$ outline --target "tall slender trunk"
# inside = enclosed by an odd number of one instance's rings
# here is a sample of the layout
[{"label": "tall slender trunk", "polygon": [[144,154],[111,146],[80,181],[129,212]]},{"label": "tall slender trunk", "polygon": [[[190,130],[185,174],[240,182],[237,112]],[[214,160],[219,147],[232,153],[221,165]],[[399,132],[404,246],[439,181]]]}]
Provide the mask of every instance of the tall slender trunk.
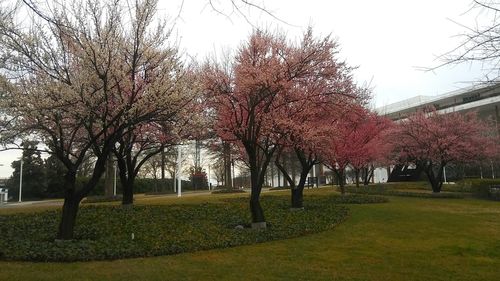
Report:
[{"label": "tall slender trunk", "polygon": [[[165,175],[166,163],[165,147],[163,143],[161,146],[161,182],[160,191],[165,191],[166,187]],[[155,172],[156,174],[156,171]]]},{"label": "tall slender trunk", "polygon": [[354,170],[355,175],[355,179],[356,187],[359,188],[359,183],[360,169],[356,168]]},{"label": "tall slender trunk", "polygon": [[114,171],[114,165],[113,156],[110,154],[107,159],[106,163],[106,167],[104,189],[104,195],[107,197],[112,197],[113,195],[113,189]]},{"label": "tall slender trunk", "polygon": [[232,180],[231,169],[231,148],[229,143],[224,141],[223,146],[223,151],[224,171],[224,181],[225,188],[233,188],[231,178]]},{"label": "tall slender trunk", "polygon": [[333,169],[333,170],[336,175],[338,180],[338,184],[340,188],[341,194],[344,195],[346,191],[345,188],[345,173],[344,169]]},{"label": "tall slender trunk", "polygon": [[258,155],[259,153],[258,149],[255,144],[251,143],[245,145],[246,152],[247,152],[250,170],[251,189],[250,202],[249,202],[252,218],[252,228],[266,228],[266,223],[262,207],[260,203],[260,196],[265,177],[266,170],[272,157],[274,152],[274,148],[267,151],[260,152],[264,155]]},{"label": "tall slender trunk", "polygon": [[256,172],[252,172],[251,170],[251,190],[250,203],[250,207],[252,218],[252,222],[255,223],[264,223],[265,221],[264,213],[260,203],[260,199],[261,187],[258,182],[259,182],[258,177],[258,173]]},{"label": "tall slender trunk", "polygon": [[369,166],[363,168],[363,184],[366,185],[364,186],[369,185],[371,179],[373,179],[375,169],[373,165],[369,165]]}]

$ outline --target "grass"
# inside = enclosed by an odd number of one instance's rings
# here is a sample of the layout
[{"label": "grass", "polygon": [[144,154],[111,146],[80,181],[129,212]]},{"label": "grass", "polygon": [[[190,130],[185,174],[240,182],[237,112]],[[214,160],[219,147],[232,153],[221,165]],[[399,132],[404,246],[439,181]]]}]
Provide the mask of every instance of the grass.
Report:
[{"label": "grass", "polygon": [[[498,202],[470,199],[430,199],[391,197],[389,203],[368,205],[350,205],[351,217],[333,230],[303,237],[239,247],[160,257],[94,262],[80,262],[68,264],[52,263],[0,262],[0,280],[214,280],[430,280],[497,280],[500,275],[500,206]],[[232,195],[218,195],[207,197],[182,198],[184,203],[194,203]],[[155,198],[153,202],[168,204],[176,202],[175,198]],[[329,194],[331,189],[305,191],[309,195]],[[152,202],[138,200],[139,204]]]}]

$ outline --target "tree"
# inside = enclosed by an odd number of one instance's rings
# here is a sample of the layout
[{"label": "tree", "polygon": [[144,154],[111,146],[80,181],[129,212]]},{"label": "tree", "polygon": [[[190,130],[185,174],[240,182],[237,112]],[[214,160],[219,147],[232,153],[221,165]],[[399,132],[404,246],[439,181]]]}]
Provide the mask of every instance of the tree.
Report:
[{"label": "tree", "polygon": [[362,106],[355,104],[347,111],[343,112],[343,114],[336,116],[332,115],[330,126],[327,135],[323,140],[324,144],[321,148],[321,155],[322,163],[330,169],[335,175],[342,194],[345,194],[346,169],[350,162],[352,148],[350,141],[351,134],[353,134],[356,122],[363,113],[364,109]]},{"label": "tree", "polygon": [[463,114],[457,112],[442,114],[431,108],[427,112],[419,111],[405,119],[401,120],[391,135],[392,142],[397,160],[402,163],[412,163],[421,167],[426,175],[432,187],[433,192],[440,193],[443,181],[443,170],[446,165],[453,163],[465,163],[481,159],[488,156],[495,147],[493,140],[489,134],[493,131],[486,123],[478,118],[475,112],[471,112]]},{"label": "tree", "polygon": [[[45,197],[46,187],[44,163],[40,152],[37,148],[38,143],[35,141],[25,141],[20,145],[23,149],[22,155],[23,167],[22,198],[41,198]],[[12,162],[11,166],[14,170],[8,184],[15,195],[18,195],[20,176],[21,160],[17,160]]]},{"label": "tree", "polygon": [[348,145],[344,146],[346,149],[350,150],[348,158],[349,158],[349,163],[354,172],[356,186],[359,187],[360,173],[362,176],[364,185],[368,185],[370,180],[373,175],[375,166],[374,163],[387,157],[391,148],[386,138],[387,134],[391,127],[392,123],[389,119],[377,115],[376,113],[366,110],[360,112],[360,114],[356,120],[351,124],[352,130],[347,139]]},{"label": "tree", "polygon": [[[129,5],[124,1],[75,1],[70,4],[65,2],[44,2],[45,6],[34,1],[24,0],[32,15],[27,28],[15,21],[20,18],[17,10],[10,12],[0,26],[0,41],[2,61],[2,90],[4,97],[0,102],[1,111],[8,120],[2,124],[2,143],[8,143],[23,135],[35,135],[46,143],[48,152],[56,156],[66,166],[64,206],[57,239],[72,239],[79,203],[96,185],[103,174],[106,161],[122,135],[133,129],[135,125],[147,122],[160,122],[177,112],[190,101],[183,88],[193,86],[185,80],[184,67],[178,57],[176,48],[168,46],[169,31],[164,22],[156,20],[155,14],[157,1],[153,0],[136,1]],[[80,189],[75,184],[77,171],[91,151],[95,159],[92,175]]]},{"label": "tree", "polygon": [[306,101],[306,97],[294,95],[294,88],[300,80],[304,84],[330,70],[322,67],[331,62],[331,56],[336,45],[328,38],[320,41],[313,38],[311,30],[307,31],[300,43],[295,45],[288,42],[283,35],[258,30],[253,33],[247,43],[240,47],[233,64],[222,65],[215,63],[206,65],[204,72],[207,92],[212,98],[212,105],[216,114],[216,131],[223,140],[233,142],[245,151],[245,159],[250,170],[251,178],[251,189],[250,204],[253,226],[258,227],[265,227],[265,216],[260,204],[260,195],[267,168],[277,148],[277,144],[281,136],[274,129],[279,122],[282,107],[297,108]]},{"label": "tree", "polygon": [[435,69],[450,64],[480,62],[484,68],[489,71],[489,74],[493,74],[492,78],[487,78],[488,81],[496,82],[500,72],[499,64],[500,60],[500,23],[499,19],[500,7],[500,3],[490,0],[484,0],[482,1],[474,0],[469,12],[477,11],[480,21],[476,21],[474,26],[463,26],[465,30],[464,33],[459,35],[462,40],[457,46],[448,52],[439,57],[445,62],[431,69]]},{"label": "tree", "polygon": [[[332,123],[355,105],[365,103],[368,96],[368,90],[356,86],[352,79],[352,69],[344,62],[339,61],[337,57],[337,43],[327,37],[324,42],[329,42],[330,54],[315,63],[321,66],[321,72],[305,79],[297,79],[295,84],[289,95],[294,100],[301,100],[299,104],[292,102],[279,109],[280,117],[274,130],[282,136],[281,140],[278,144],[278,151],[275,163],[284,176],[285,182],[289,184],[291,191],[291,208],[303,208],[303,189],[309,173],[313,166],[320,163],[321,147],[325,145],[325,138],[331,128]],[[282,161],[283,153],[295,155],[301,167],[298,183],[296,181],[293,168],[290,176]],[[312,36],[311,30],[305,36]],[[312,39],[304,39],[307,41]]]},{"label": "tree", "polygon": [[51,198],[60,198],[64,197],[64,179],[60,177],[66,173],[66,169],[62,162],[57,158],[53,155],[51,155],[45,159],[44,163],[44,167],[46,180],[46,185],[45,196]]}]

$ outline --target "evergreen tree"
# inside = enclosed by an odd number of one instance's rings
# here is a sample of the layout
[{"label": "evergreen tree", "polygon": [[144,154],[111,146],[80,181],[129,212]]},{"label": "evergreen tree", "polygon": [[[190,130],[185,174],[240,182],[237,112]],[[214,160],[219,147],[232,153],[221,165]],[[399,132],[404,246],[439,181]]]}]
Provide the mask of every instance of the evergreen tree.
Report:
[{"label": "evergreen tree", "polygon": [[[33,141],[25,141],[22,143],[23,151],[22,156],[23,166],[22,198],[43,198],[46,188],[46,184],[44,170],[44,162],[41,157],[41,153],[37,149],[38,143]],[[20,169],[21,165],[21,160],[17,160],[12,162],[11,166],[14,170],[12,175],[8,181],[9,191],[15,198],[18,198],[19,194]]]}]

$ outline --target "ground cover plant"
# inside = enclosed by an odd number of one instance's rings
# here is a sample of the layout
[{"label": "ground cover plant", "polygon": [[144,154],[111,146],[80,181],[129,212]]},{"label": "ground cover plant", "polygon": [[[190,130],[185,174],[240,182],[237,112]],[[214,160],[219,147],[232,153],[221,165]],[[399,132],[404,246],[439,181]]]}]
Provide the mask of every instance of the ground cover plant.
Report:
[{"label": "ground cover plant", "polygon": [[342,196],[315,196],[306,203],[304,210],[292,212],[289,208],[289,196],[264,196],[263,206],[270,211],[268,230],[253,230],[245,224],[251,221],[247,209],[248,199],[243,197],[239,198],[226,198],[222,202],[178,205],[140,205],[130,209],[124,209],[120,206],[96,205],[82,207],[75,233],[75,240],[67,241],[57,241],[53,231],[56,227],[60,210],[52,210],[28,214],[17,214],[0,216],[0,228],[3,238],[0,242],[1,259],[14,260],[47,261],[78,261],[127,258],[165,255],[256,243],[305,235],[331,229],[348,218],[348,208],[338,204],[353,203],[377,203],[386,202],[385,198],[358,195]]}]

